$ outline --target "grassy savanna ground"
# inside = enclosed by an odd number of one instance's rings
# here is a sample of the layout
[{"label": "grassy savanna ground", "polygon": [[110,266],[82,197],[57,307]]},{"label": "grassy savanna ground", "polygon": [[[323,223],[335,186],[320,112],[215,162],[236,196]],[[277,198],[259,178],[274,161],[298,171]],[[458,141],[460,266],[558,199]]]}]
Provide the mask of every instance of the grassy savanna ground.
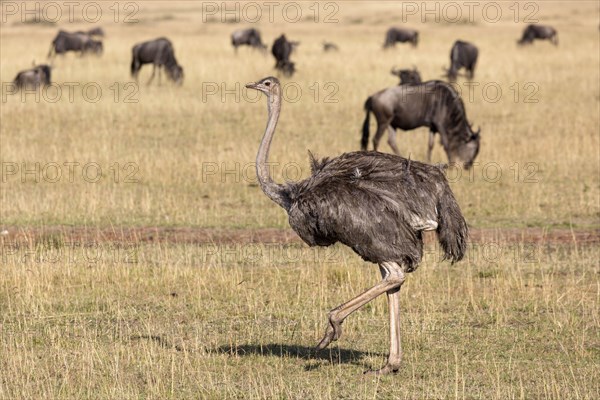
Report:
[{"label": "grassy savanna ground", "polygon": [[[394,377],[361,379],[362,370],[382,364],[387,350],[387,306],[382,298],[346,320],[343,338],[330,350],[314,356],[308,352],[324,331],[326,310],[377,282],[377,271],[341,246],[319,252],[297,245],[211,245],[131,243],[88,243],[91,253],[59,236],[12,247],[13,232],[30,227],[66,225],[100,227],[142,226],[247,229],[287,226],[286,216],[256,188],[252,164],[266,118],[264,99],[247,101],[241,88],[246,83],[274,73],[272,58],[242,48],[236,58],[229,43],[230,32],[249,23],[220,23],[217,15],[204,24],[201,2],[139,2],[138,23],[115,23],[107,2],[101,22],[91,25],[79,17],[70,25],[66,16],[56,25],[23,23],[14,15],[2,23],[0,41],[0,80],[7,83],[33,60],[42,61],[57,29],[77,30],[102,25],[108,33],[102,58],[67,56],[56,60],[52,80],[62,85],[63,96],[55,103],[7,94],[0,108],[1,225],[10,229],[4,241],[0,279],[0,398],[178,398],[182,397],[359,398],[599,398],[600,390],[599,252],[597,245],[497,242],[471,249],[469,259],[451,267],[430,253],[402,289],[404,368]],[[422,32],[418,49],[403,45],[385,53],[380,49],[387,26],[401,24],[401,8],[395,3],[338,3],[337,23],[315,22],[304,3],[305,19],[287,24],[276,11],[273,24],[265,17],[258,25],[267,44],[282,32],[302,44],[293,56],[299,71],[290,82],[303,92],[298,101],[285,103],[271,158],[277,180],[308,175],[307,149],[326,157],[357,149],[365,97],[396,82],[389,68],[417,66],[425,79],[439,78],[454,39],[471,40],[481,48],[472,102],[466,97],[468,88],[461,79],[469,119],[482,128],[482,148],[472,175],[465,172],[451,184],[471,227],[599,229],[600,71],[598,2],[540,2],[536,18],[559,29],[560,47],[545,42],[518,49],[515,43],[525,24],[514,22],[510,3],[501,3],[504,17],[497,23],[487,23],[477,11],[474,24],[421,23],[417,15],[406,24]],[[159,36],[169,36],[187,76],[183,87],[144,85],[151,67],[144,67],[134,103],[125,103],[132,44]],[[398,134],[401,151],[415,160],[425,159],[426,129]],[[80,87],[69,102],[67,82],[98,83],[104,92],[97,103],[85,102]],[[500,87],[503,93],[497,103],[483,97],[483,85]],[[339,54],[322,54],[321,42],[327,38],[341,47]],[[20,176],[24,162],[30,170],[39,162],[40,174]],[[83,176],[81,167],[93,163],[103,171],[97,182],[94,167]],[[214,86],[239,90],[237,95],[210,92]],[[445,153],[436,145],[434,161],[445,162]],[[61,166],[62,177],[54,182],[53,162]],[[72,180],[66,163],[77,163]],[[115,103],[113,87],[116,81],[121,89]],[[7,166],[20,168],[16,175],[8,174]],[[321,18],[331,12],[321,4]]]}]

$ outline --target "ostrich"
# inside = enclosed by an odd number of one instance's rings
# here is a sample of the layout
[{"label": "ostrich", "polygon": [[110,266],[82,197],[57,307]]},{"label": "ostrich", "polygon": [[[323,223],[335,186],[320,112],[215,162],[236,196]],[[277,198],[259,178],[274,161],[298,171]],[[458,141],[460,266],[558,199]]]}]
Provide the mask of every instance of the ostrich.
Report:
[{"label": "ostrich", "polygon": [[461,260],[466,250],[468,228],[443,172],[438,167],[409,160],[396,155],[365,151],[345,153],[338,157],[318,161],[310,154],[312,175],[304,181],[276,184],[270,175],[267,161],[270,147],[280,113],[282,93],[279,79],[268,77],[245,86],[267,94],[268,122],[256,157],[256,171],[261,189],[273,201],[286,210],[291,228],[310,246],[330,246],[338,241],[350,247],[366,261],[378,264],[382,277],[379,283],[347,302],[331,310],[328,315],[329,323],[324,336],[317,346],[317,350],[323,349],[342,335],[341,325],[346,317],[383,293],[387,294],[390,318],[390,349],[387,363],[380,369],[365,372],[385,374],[399,371],[402,356],[400,336],[399,301],[400,289],[405,280],[406,274],[415,270],[422,256],[422,231],[436,230],[446,258],[453,262]]}]

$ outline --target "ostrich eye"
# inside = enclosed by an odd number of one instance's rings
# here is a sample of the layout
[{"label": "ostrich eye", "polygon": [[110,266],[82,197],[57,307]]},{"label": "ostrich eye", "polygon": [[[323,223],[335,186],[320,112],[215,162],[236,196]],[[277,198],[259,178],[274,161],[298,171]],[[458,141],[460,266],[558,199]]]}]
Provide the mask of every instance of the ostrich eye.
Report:
[{"label": "ostrich eye", "polygon": [[271,83],[272,82],[269,81],[265,82],[265,86],[267,86],[267,87],[271,85]]}]

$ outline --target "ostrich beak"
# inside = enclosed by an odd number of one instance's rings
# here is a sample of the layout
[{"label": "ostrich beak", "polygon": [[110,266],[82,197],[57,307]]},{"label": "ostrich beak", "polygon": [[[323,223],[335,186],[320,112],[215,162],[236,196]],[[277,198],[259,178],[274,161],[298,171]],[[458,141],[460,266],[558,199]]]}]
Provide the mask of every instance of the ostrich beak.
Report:
[{"label": "ostrich beak", "polygon": [[258,83],[256,82],[251,82],[253,83],[248,83],[244,86],[247,88],[253,89],[257,89]]}]

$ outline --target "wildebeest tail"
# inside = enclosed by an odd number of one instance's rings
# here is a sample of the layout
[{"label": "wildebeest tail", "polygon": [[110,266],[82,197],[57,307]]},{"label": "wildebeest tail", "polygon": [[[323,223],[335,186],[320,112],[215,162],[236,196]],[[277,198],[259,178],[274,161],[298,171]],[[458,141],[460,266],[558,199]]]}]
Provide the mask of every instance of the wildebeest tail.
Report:
[{"label": "wildebeest tail", "polygon": [[22,80],[21,75],[22,77],[23,72],[19,72],[15,78],[14,78],[13,82],[16,88],[19,89],[22,87]]},{"label": "wildebeest tail", "polygon": [[449,186],[448,187],[447,183],[437,203],[438,221],[437,233],[439,242],[444,252],[444,259],[448,259],[453,263],[461,260],[466,251],[468,236],[468,227],[457,202]]},{"label": "wildebeest tail", "polygon": [[365,120],[364,120],[362,129],[361,148],[363,151],[367,150],[368,143],[369,137],[370,113],[372,109],[372,97],[369,97],[364,104],[364,108],[366,112]]}]

